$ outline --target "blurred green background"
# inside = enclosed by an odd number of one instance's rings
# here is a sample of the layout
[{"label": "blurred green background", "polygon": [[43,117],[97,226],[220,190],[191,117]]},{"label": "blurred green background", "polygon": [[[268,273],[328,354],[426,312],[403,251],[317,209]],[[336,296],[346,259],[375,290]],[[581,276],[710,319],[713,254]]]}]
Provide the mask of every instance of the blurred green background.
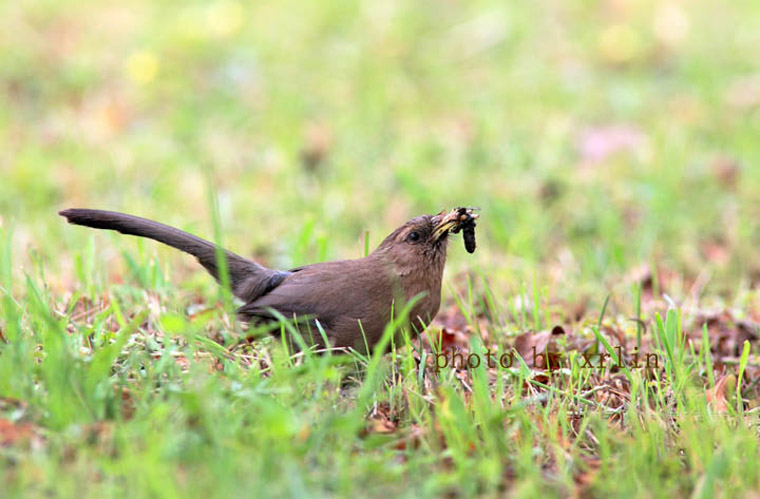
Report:
[{"label": "blurred green background", "polygon": [[[718,293],[752,285],[758,273],[760,158],[760,3],[749,1],[548,1],[534,2],[454,1],[177,2],[131,2],[39,1],[3,2],[0,6],[0,212],[3,226],[12,227],[15,261],[26,263],[30,249],[46,255],[50,284],[64,290],[73,286],[68,259],[94,234],[66,226],[55,212],[65,206],[125,210],[212,237],[211,198],[218,198],[225,245],[273,266],[288,267],[318,260],[361,256],[365,229],[373,246],[406,218],[463,204],[482,207],[478,253],[469,258],[458,243],[450,254],[449,274],[474,267],[488,272],[505,294],[535,276],[560,298],[586,288],[601,302],[606,290],[636,266],[657,264],[696,277],[709,265],[711,289]],[[115,273],[122,263],[114,247],[133,243],[114,238],[98,240],[98,257]],[[167,268],[194,269],[192,262],[167,251]]]},{"label": "blurred green background", "polygon": [[[468,255],[457,240],[450,248],[441,320],[475,350],[480,337],[507,349],[517,334],[564,325],[577,339],[606,320],[632,337],[651,323],[644,339],[678,337],[682,321],[669,304],[684,304],[684,332],[699,333],[701,307],[715,305],[711,338],[719,343],[729,330],[732,356],[756,328],[760,311],[760,2],[745,0],[370,1],[101,1],[4,0],[0,5],[0,442],[0,496],[234,497],[263,491],[272,496],[461,496],[630,495],[681,496],[745,495],[759,486],[755,356],[746,378],[747,413],[725,390],[743,376],[726,377],[742,357],[713,371],[709,354],[670,365],[659,382],[637,372],[631,392],[619,388],[620,372],[605,379],[576,370],[560,384],[529,388],[523,373],[418,369],[412,349],[371,361],[319,355],[296,366],[275,341],[237,350],[238,329],[218,306],[218,287],[192,259],[158,244],[67,225],[55,212],[68,206],[113,209],[153,218],[214,239],[216,213],[226,247],[279,268],[363,255],[366,231],[372,247],[407,218],[463,205],[481,207],[477,253]],[[648,268],[667,278],[667,287],[646,286]],[[575,393],[608,401],[585,411]],[[632,295],[633,281],[644,286],[643,313]],[[654,316],[670,307],[665,323]],[[749,327],[732,323],[750,315]]]}]

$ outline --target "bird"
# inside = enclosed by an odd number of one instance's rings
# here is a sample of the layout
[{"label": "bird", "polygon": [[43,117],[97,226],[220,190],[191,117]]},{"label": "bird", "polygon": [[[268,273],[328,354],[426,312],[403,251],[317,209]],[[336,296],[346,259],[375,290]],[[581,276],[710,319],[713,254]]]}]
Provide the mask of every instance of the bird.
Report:
[{"label": "bird", "polygon": [[[380,341],[387,325],[409,303],[407,323],[413,335],[419,334],[432,320],[440,309],[442,279],[446,259],[449,233],[462,231],[473,239],[467,247],[468,252],[474,251],[475,214],[472,208],[456,208],[452,211],[412,218],[391,232],[376,249],[363,258],[315,263],[287,270],[271,269],[182,230],[145,218],[113,211],[72,208],[58,212],[71,224],[117,231],[124,234],[152,239],[192,255],[219,283],[223,282],[219,255],[224,254],[230,287],[233,295],[244,303],[236,312],[245,323],[274,322],[284,319],[304,319],[308,327],[301,341],[308,348],[346,351],[351,349],[364,353],[372,352]],[[299,350],[299,345],[291,339],[290,345]]]}]

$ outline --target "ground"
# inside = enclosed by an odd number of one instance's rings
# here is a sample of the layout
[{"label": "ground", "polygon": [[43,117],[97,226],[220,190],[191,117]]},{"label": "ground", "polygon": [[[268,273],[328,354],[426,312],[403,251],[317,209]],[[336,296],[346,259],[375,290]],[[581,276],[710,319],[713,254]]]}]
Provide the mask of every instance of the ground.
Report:
[{"label": "ground", "polygon": [[[752,496],[760,491],[758,424],[760,400],[760,167],[760,6],[755,2],[609,0],[525,2],[398,1],[160,2],[137,0],[121,4],[81,1],[6,2],[0,5],[0,467],[4,495],[58,496],[403,495]],[[247,341],[228,295],[189,258],[155,243],[68,226],[55,212],[68,206],[116,209],[160,220],[213,240],[269,266],[280,268],[362,255],[407,218],[463,205],[481,207],[477,251],[471,256],[455,238],[449,252],[441,312],[423,336],[383,356],[294,356],[270,338]]]}]

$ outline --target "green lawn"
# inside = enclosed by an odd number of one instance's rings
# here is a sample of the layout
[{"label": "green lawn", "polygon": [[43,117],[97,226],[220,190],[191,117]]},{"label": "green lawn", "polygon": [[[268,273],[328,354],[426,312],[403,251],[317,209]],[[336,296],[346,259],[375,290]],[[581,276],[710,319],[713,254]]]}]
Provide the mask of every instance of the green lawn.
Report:
[{"label": "green lawn", "polygon": [[[330,496],[557,496],[742,497],[760,493],[760,44],[760,2],[606,0],[595,2],[400,1],[159,2],[25,1],[0,3],[0,496],[131,497]],[[400,346],[387,356],[304,356],[293,358],[269,337],[243,346],[233,304],[192,258],[154,243],[67,225],[55,212],[68,206],[113,209],[161,220],[220,243],[263,264],[284,269],[323,260],[359,257],[409,217],[462,205],[481,207],[477,251],[470,256],[457,239],[450,247],[441,312],[421,343]],[[478,367],[442,367],[429,340],[483,360]],[[656,368],[614,367],[623,345],[629,362],[634,348],[659,360]],[[533,349],[564,354],[560,368],[549,370],[533,362]],[[512,366],[486,363],[486,349],[496,357],[513,352]]]}]

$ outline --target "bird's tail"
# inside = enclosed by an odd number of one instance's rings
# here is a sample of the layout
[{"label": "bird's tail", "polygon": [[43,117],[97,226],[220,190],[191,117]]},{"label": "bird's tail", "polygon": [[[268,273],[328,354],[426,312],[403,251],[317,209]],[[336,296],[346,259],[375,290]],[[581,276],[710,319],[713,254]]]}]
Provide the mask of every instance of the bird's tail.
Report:
[{"label": "bird's tail", "polygon": [[[99,229],[115,230],[124,234],[150,238],[195,256],[200,263],[217,281],[221,282],[219,263],[218,246],[201,238],[167,225],[140,217],[117,212],[88,209],[67,209],[59,212],[69,223]],[[254,299],[277,285],[287,273],[269,269],[229,251],[221,249],[226,259],[232,291],[235,295],[244,300]]]}]

